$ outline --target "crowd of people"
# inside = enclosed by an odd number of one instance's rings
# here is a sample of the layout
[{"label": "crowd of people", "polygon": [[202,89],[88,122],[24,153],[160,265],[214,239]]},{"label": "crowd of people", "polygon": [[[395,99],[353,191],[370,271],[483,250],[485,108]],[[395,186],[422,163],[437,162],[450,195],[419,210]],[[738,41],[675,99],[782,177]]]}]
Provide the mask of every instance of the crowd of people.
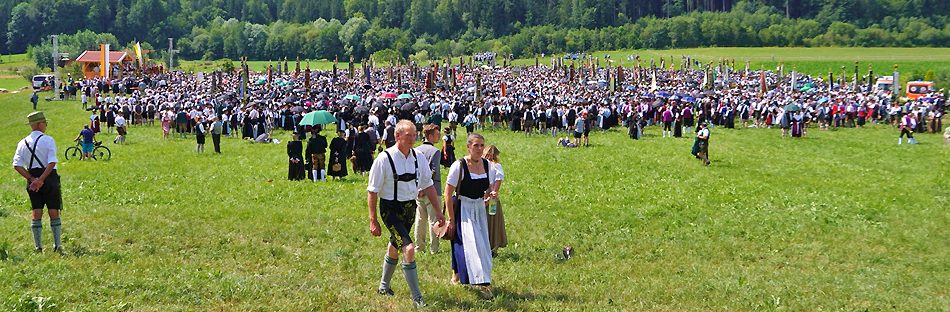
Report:
[{"label": "crowd of people", "polygon": [[[889,90],[869,90],[867,85],[844,85],[805,75],[734,70],[724,63],[711,68],[636,67],[620,70],[605,61],[606,67],[564,65],[563,61],[587,60],[591,57],[552,59],[552,66],[473,66],[475,61],[493,60],[495,54],[479,54],[472,63],[372,68],[368,70],[315,70],[306,78],[303,70],[253,74],[245,79],[240,72],[222,74],[218,80],[176,71],[110,81],[95,79],[77,82],[84,104],[90,106],[92,131],[101,132],[99,121],[105,121],[107,132],[117,131],[116,143],[124,143],[127,127],[150,127],[158,118],[164,138],[195,136],[197,153],[203,152],[206,134],[211,132],[217,153],[220,137],[245,139],[263,143],[278,142],[272,132],[277,129],[292,133],[287,145],[288,179],[321,181],[345,178],[351,172],[367,176],[371,234],[379,236],[384,226],[391,235],[377,293],[393,295],[390,281],[401,254],[402,267],[414,304],[425,306],[419,288],[415,252],[439,252],[439,237],[451,240],[452,283],[469,284],[486,299],[491,299],[492,258],[508,244],[498,192],[504,179],[497,146],[487,146],[483,132],[514,131],[529,136],[551,137],[561,147],[590,147],[590,134],[622,127],[631,139],[641,139],[649,126],[660,125],[663,139],[696,135],[691,154],[708,166],[711,128],[782,128],[781,137],[806,137],[809,128],[862,127],[869,123],[885,123],[901,128],[901,137],[926,131],[939,132],[945,101],[940,93],[904,103],[893,101]],[[329,111],[337,121],[324,124],[300,125],[306,113],[321,110]],[[456,159],[456,144],[464,144],[466,156]],[[441,167],[448,170],[446,181],[441,181]]]}]

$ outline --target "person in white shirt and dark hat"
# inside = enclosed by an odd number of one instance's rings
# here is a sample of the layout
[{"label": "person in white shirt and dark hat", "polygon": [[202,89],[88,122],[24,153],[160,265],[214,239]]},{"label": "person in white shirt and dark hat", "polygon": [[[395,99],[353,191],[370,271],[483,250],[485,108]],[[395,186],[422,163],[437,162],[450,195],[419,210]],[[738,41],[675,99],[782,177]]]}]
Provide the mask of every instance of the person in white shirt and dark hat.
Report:
[{"label": "person in white shirt and dark hat", "polygon": [[27,191],[31,202],[32,218],[31,225],[35,246],[35,253],[43,252],[41,241],[43,208],[47,209],[50,219],[50,224],[53,234],[55,252],[62,253],[61,236],[62,232],[60,215],[59,213],[62,208],[62,194],[60,186],[60,178],[55,168],[58,162],[56,145],[53,138],[44,134],[49,124],[43,112],[35,112],[28,115],[28,120],[26,124],[30,125],[32,132],[18,143],[13,160],[14,169],[27,180]]}]

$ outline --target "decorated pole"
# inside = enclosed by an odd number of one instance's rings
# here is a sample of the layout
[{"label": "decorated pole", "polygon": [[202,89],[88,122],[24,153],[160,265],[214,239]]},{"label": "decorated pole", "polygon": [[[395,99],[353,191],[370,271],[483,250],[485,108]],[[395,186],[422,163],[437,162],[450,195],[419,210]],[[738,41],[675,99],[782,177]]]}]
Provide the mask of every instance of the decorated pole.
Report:
[{"label": "decorated pole", "polygon": [[309,64],[309,58],[306,63],[305,75],[305,79],[304,84],[305,82],[305,88],[309,94],[310,90],[311,83],[310,82],[311,76],[311,72]]},{"label": "decorated pole", "polygon": [[853,80],[853,89],[855,92],[859,91],[858,84],[858,77],[859,73],[858,62],[857,60],[855,63],[855,70]]}]

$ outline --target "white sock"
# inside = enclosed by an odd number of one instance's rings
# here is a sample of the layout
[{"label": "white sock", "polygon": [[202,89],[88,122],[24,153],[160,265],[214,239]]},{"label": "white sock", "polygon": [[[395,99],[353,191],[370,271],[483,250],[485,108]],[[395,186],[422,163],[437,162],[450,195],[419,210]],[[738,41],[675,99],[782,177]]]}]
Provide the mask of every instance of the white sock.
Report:
[{"label": "white sock", "polygon": [[899,138],[899,143],[897,144],[901,145],[902,143],[902,138]]}]

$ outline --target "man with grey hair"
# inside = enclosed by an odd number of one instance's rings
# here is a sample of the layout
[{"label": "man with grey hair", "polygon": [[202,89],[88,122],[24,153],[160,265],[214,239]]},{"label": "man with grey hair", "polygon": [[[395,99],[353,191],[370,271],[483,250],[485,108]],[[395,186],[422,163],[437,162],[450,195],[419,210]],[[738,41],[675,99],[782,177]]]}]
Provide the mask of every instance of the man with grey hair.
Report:
[{"label": "man with grey hair", "polygon": [[370,231],[373,236],[381,236],[381,229],[377,215],[377,201],[383,222],[390,234],[390,239],[383,265],[382,275],[377,293],[390,296],[395,295],[389,285],[398,260],[399,252],[403,253],[402,267],[415,307],[427,307],[419,288],[417,267],[415,260],[415,246],[409,233],[415,218],[417,205],[415,200],[422,189],[436,213],[436,218],[439,224],[444,224],[445,218],[437,208],[440,203],[432,179],[432,173],[424,156],[412,149],[416,138],[415,124],[408,120],[399,121],[394,130],[395,144],[381,153],[373,163],[369,173],[367,190],[370,225]]}]

